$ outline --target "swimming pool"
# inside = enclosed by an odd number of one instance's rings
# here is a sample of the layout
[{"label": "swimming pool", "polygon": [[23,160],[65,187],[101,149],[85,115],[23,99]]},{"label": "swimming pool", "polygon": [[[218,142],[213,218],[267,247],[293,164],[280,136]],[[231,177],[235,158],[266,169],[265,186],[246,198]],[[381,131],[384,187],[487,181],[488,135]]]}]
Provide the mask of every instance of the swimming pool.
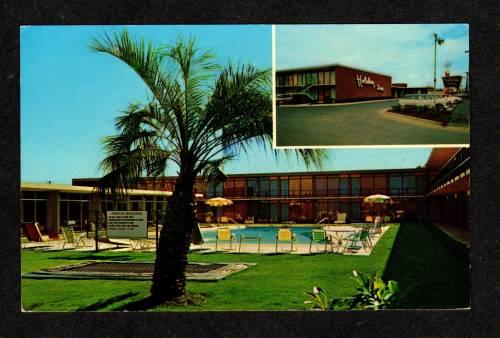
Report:
[{"label": "swimming pool", "polygon": [[[270,226],[270,227],[248,227],[241,229],[232,229],[231,231],[235,238],[235,241],[238,242],[242,234],[245,236],[261,236],[261,243],[265,244],[276,243],[276,236],[279,228]],[[296,234],[296,243],[303,244],[309,244],[311,239],[311,232],[314,227],[304,227],[290,227],[292,233]],[[208,241],[215,241],[216,235],[216,229],[207,230],[203,229],[202,232],[203,238]]]}]

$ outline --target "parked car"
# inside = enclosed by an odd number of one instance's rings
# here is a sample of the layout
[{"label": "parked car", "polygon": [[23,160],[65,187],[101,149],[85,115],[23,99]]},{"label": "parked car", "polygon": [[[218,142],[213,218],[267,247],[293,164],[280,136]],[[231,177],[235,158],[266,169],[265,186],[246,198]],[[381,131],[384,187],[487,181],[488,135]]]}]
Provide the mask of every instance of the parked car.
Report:
[{"label": "parked car", "polygon": [[443,98],[452,102],[452,103],[456,105],[457,104],[461,102],[462,102],[462,98],[457,96],[442,96],[442,98]]},{"label": "parked car", "polygon": [[435,109],[438,113],[445,112],[453,112],[455,105],[451,100],[447,99],[437,96],[425,94],[408,94],[403,96],[403,98],[399,99],[399,104],[402,108],[414,106],[419,107],[425,107],[429,109]]}]

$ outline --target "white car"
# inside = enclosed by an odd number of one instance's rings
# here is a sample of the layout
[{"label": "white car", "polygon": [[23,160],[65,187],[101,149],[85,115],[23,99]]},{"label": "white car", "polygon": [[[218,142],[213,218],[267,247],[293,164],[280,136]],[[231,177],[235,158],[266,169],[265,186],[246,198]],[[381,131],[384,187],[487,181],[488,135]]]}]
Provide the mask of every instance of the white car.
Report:
[{"label": "white car", "polygon": [[414,106],[419,107],[425,107],[429,109],[434,109],[438,112],[451,112],[454,110],[455,104],[449,99],[427,94],[408,94],[403,96],[403,98],[399,99],[399,104],[402,108]]},{"label": "white car", "polygon": [[462,102],[462,98],[457,96],[442,96],[442,98],[449,100],[454,104],[458,104],[458,103]]}]

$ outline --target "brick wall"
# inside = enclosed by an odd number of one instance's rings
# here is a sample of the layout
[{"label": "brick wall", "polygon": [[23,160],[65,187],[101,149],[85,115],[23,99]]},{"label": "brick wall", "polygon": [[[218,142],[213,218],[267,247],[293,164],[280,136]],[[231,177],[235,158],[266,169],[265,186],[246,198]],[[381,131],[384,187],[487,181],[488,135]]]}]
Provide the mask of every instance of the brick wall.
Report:
[{"label": "brick wall", "polygon": [[[344,101],[364,99],[391,98],[391,77],[343,67],[336,67],[336,101]],[[362,79],[366,78],[374,82],[374,84],[364,83],[359,86],[357,78],[359,77]],[[377,90],[373,85],[383,87],[383,91]]]}]

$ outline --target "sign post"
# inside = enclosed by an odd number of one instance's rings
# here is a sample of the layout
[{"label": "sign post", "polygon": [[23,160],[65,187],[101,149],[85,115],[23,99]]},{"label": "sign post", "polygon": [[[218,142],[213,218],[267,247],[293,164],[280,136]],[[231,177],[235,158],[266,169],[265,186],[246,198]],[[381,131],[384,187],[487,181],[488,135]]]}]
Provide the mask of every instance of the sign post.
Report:
[{"label": "sign post", "polygon": [[99,218],[100,219],[99,211],[97,210],[95,210],[95,246],[95,251],[97,252],[99,251],[98,238]]}]

